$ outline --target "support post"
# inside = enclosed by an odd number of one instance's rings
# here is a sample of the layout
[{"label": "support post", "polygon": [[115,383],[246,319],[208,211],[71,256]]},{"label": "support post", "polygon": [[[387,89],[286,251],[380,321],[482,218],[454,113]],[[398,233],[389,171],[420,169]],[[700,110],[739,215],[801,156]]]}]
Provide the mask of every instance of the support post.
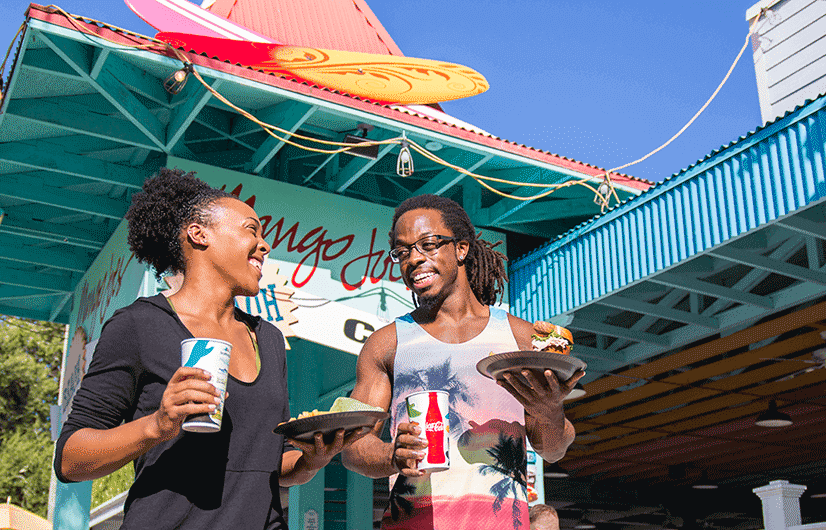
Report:
[{"label": "support post", "polygon": [[[288,371],[291,413],[297,416],[301,411],[312,410],[317,407],[321,386],[320,373],[317,367],[321,365],[319,346],[307,341],[301,341],[294,348],[288,351]],[[311,481],[303,485],[289,487],[288,527],[292,529],[305,530],[322,530],[324,526],[324,506],[325,472],[321,469]]]},{"label": "support post", "polygon": [[55,480],[55,505],[52,517],[53,528],[64,530],[81,530],[89,528],[92,486],[92,481],[67,484]]},{"label": "support post", "polygon": [[785,480],[771,481],[767,486],[753,489],[753,492],[762,500],[764,525],[764,530],[784,530],[789,527],[801,525],[799,498],[807,488],[806,486],[791,484]]},{"label": "support post", "polygon": [[346,530],[371,530],[373,527],[373,480],[352,471],[348,470],[347,475],[346,498]]}]

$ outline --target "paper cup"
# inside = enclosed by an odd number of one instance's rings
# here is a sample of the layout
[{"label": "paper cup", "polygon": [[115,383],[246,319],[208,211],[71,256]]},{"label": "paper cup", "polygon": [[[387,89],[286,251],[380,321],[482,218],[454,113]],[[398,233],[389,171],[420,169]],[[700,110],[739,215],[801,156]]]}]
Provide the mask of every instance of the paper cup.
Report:
[{"label": "paper cup", "polygon": [[432,471],[442,471],[450,468],[449,452],[450,443],[449,432],[449,396],[448,392],[437,390],[418,392],[408,395],[406,399],[409,418],[411,422],[417,423],[422,429],[421,439],[426,440],[428,444],[425,457],[418,464],[418,469]]},{"label": "paper cup", "polygon": [[188,416],[182,425],[183,430],[191,432],[219,432],[221,427],[230,356],[232,345],[225,341],[208,338],[191,338],[181,342],[182,365],[203,369],[211,374],[210,382],[218,391],[220,395],[220,401],[212,413],[197,414]]}]

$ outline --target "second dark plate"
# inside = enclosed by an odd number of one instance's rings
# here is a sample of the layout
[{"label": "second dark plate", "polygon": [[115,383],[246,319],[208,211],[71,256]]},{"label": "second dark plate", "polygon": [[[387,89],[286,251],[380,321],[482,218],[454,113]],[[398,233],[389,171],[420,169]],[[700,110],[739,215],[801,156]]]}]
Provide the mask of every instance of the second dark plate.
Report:
[{"label": "second dark plate", "polygon": [[345,429],[345,435],[365,426],[373,427],[377,421],[388,419],[390,415],[386,412],[380,411],[350,411],[348,412],[326,413],[294,420],[278,425],[272,432],[305,442],[313,442],[315,432],[322,432],[326,443],[330,443],[338,429]]},{"label": "second dark plate", "polygon": [[556,374],[560,381],[568,380],[578,369],[585,369],[587,365],[584,361],[569,355],[563,355],[549,352],[529,351],[517,351],[491,355],[482,359],[477,363],[476,368],[482,375],[494,379],[502,379],[502,373],[509,371],[518,371],[525,368],[533,370],[541,370],[550,369]]}]

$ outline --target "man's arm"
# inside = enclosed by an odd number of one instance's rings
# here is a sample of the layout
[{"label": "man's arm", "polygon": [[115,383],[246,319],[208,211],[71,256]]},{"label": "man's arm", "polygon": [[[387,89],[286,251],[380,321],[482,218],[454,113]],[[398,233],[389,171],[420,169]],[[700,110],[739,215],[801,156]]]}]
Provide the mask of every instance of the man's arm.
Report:
[{"label": "man's arm", "polygon": [[[528,439],[536,452],[547,462],[556,462],[565,456],[568,446],[572,443],[575,436],[575,429],[569,420],[564,416],[563,400],[585,372],[578,372],[565,382],[559,382],[556,376],[550,369],[541,374],[526,369],[521,373],[531,386],[524,385],[519,378],[509,372],[504,375],[506,381],[499,381],[500,385],[511,393],[525,407],[525,422]],[[509,320],[519,348],[526,351],[532,349],[530,337],[533,332],[532,324],[509,314]]]},{"label": "man's arm", "polygon": [[[346,468],[371,478],[380,478],[390,476],[399,472],[409,476],[417,476],[421,474],[415,467],[416,458],[423,456],[417,453],[427,445],[417,438],[419,428],[408,424],[398,424],[398,435],[394,443],[384,443],[380,437],[384,422],[379,422],[372,431],[343,451],[342,462]],[[357,381],[351,397],[367,404],[389,410],[392,398],[391,363],[396,349],[396,338],[395,325],[389,325],[372,334],[365,343],[357,362]]]}]

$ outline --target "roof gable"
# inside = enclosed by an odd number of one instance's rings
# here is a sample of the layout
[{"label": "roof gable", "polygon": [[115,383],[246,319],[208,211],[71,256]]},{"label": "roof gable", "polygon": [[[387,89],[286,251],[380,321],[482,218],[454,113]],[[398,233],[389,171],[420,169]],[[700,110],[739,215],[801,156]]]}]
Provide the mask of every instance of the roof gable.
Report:
[{"label": "roof gable", "polygon": [[389,55],[404,56],[401,51],[364,0],[217,0],[208,8],[214,13],[285,44],[301,46]]}]

